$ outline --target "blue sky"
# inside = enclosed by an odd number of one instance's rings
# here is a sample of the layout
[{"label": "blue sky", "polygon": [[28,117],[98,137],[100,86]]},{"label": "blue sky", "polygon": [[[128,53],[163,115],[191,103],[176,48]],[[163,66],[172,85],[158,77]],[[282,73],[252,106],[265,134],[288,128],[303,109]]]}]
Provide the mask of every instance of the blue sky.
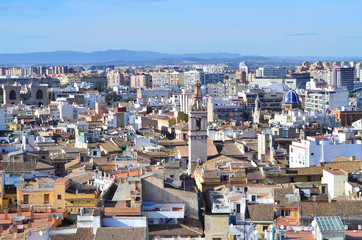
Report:
[{"label": "blue sky", "polygon": [[229,52],[245,55],[280,56],[362,56],[362,13],[362,0],[298,0],[134,0],[0,0],[0,53],[8,53],[65,50],[83,51],[87,52],[112,49],[146,50],[173,53]]}]

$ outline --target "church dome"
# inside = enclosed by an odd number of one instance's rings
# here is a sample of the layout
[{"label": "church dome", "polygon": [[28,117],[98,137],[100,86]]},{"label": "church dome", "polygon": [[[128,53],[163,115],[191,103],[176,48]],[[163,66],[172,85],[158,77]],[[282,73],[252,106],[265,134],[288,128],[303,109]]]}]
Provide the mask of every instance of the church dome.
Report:
[{"label": "church dome", "polygon": [[293,90],[290,90],[284,94],[282,103],[287,104],[293,104],[300,103],[298,94]]}]

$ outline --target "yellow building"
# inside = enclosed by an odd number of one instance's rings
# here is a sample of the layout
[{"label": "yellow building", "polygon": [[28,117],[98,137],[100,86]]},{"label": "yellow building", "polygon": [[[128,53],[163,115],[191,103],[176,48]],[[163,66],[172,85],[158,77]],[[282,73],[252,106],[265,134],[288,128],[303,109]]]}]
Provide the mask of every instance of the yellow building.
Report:
[{"label": "yellow building", "polygon": [[65,75],[57,78],[60,80],[61,85],[65,85],[70,84],[79,83],[83,80],[77,75]]},{"label": "yellow building", "polygon": [[223,156],[219,156],[206,162],[201,166],[197,167],[194,172],[194,176],[197,188],[202,192],[203,192],[216,186],[227,184],[235,185],[233,184],[247,184],[246,169],[250,163],[227,157]]},{"label": "yellow building", "polygon": [[53,188],[52,184],[42,184],[38,182],[30,182],[28,183],[17,187],[17,202],[18,206],[24,207],[28,207],[33,206],[35,209],[48,208],[50,207],[53,208],[54,200],[54,195]]},{"label": "yellow building", "polygon": [[177,122],[183,121],[186,122],[188,121],[188,114],[182,112],[178,112],[178,115],[176,119],[177,119]]},{"label": "yellow building", "polygon": [[18,130],[22,130],[22,128],[21,124],[19,124],[13,123],[9,125],[9,130],[14,131]]},{"label": "yellow building", "polygon": [[176,118],[174,118],[166,116],[158,116],[156,117],[152,117],[154,118],[152,119],[157,121],[157,126],[158,130],[168,129],[170,127],[176,123]]},{"label": "yellow building", "polygon": [[82,189],[75,189],[76,183],[73,184],[68,178],[59,178],[52,182],[44,183],[34,182],[30,182],[18,187],[17,190],[17,196],[18,204],[22,207],[30,207],[31,205],[36,209],[49,208],[62,209],[67,208],[71,214],[77,214],[80,208],[94,208],[96,204],[100,198],[100,193],[95,187],[86,185],[82,185]]},{"label": "yellow building", "polygon": [[71,214],[75,214],[79,213],[79,208],[95,208],[96,205],[100,198],[100,192],[93,187],[94,186],[89,186],[89,189],[85,186],[79,190],[74,188],[76,184],[72,184],[68,178],[59,178],[55,181],[54,188],[54,194],[57,201],[56,205],[53,207],[59,208],[59,207],[63,208],[67,208]]}]

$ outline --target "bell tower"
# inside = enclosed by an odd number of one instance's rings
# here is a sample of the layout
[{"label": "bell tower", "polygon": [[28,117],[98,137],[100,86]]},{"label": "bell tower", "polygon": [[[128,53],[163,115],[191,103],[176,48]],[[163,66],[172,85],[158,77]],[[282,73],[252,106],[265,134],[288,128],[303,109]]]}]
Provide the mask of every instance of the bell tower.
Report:
[{"label": "bell tower", "polygon": [[188,134],[188,145],[189,149],[188,170],[188,174],[191,175],[195,169],[197,162],[203,162],[207,161],[207,111],[205,106],[202,102],[201,85],[199,82],[196,82],[193,97],[193,102],[189,110],[188,129],[189,127]]}]

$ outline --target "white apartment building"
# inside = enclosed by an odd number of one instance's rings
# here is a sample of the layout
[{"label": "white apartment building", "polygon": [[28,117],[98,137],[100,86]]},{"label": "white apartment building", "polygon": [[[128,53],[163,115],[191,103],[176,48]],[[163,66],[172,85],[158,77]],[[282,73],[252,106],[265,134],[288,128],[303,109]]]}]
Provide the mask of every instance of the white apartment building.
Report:
[{"label": "white apartment building", "polygon": [[340,169],[331,169],[329,170],[323,170],[323,176],[321,180],[322,185],[323,184],[327,184],[328,186],[328,193],[331,198],[335,198],[341,196],[343,196],[345,192],[345,184],[348,180],[348,173]]},{"label": "white apartment building", "polygon": [[357,159],[362,159],[362,144],[361,140],[354,140],[354,133],[350,132],[345,132],[343,133],[339,133],[336,135],[310,136],[305,140],[302,139],[300,142],[293,142],[289,147],[289,166],[292,168],[299,168],[304,167],[317,166],[323,162],[329,162],[334,159],[340,156],[347,157],[351,157],[353,156]]},{"label": "white apartment building", "polygon": [[204,73],[202,70],[190,70],[192,71],[188,71],[184,72],[184,85],[193,85],[197,82],[203,83],[204,81],[205,74]]},{"label": "white apartment building", "polygon": [[95,103],[98,102],[105,102],[105,97],[98,93],[92,92],[87,92],[84,96],[84,101],[85,105],[89,108],[95,108]]},{"label": "white apartment building", "polygon": [[291,110],[287,112],[277,113],[274,116],[274,118],[269,120],[269,125],[271,126],[290,127],[302,127],[303,125],[307,125],[312,122],[317,122],[321,125],[325,125],[333,127],[337,127],[341,126],[341,122],[340,121],[336,121],[335,115],[334,114],[330,114],[324,113],[320,111],[303,111],[305,112],[298,110]]},{"label": "white apartment building", "polygon": [[307,90],[305,96],[305,110],[311,110],[320,111],[329,109],[330,110],[338,110],[345,106],[349,106],[349,93],[346,87],[330,87],[323,89],[311,90]]}]

